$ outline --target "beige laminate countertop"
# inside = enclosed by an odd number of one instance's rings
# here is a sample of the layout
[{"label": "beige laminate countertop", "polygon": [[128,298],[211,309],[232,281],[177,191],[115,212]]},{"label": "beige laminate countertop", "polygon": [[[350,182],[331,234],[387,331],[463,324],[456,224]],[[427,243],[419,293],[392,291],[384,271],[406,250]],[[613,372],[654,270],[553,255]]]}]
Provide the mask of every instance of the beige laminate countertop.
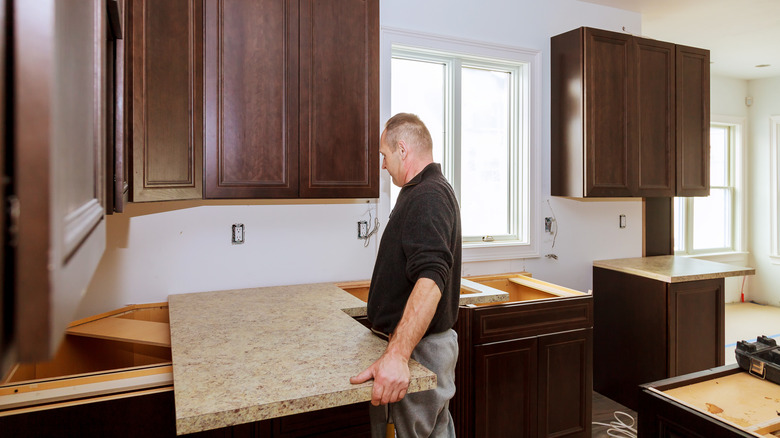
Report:
[{"label": "beige laminate countertop", "polygon": [[734,266],[732,265],[687,257],[673,256],[653,256],[647,257],[629,258],[593,261],[593,266],[653,279],[669,283],[675,283],[755,274],[755,268]]},{"label": "beige laminate countertop", "polygon": [[[348,379],[367,367],[384,352],[387,343],[377,337],[352,317],[365,315],[365,303],[331,283],[324,283],[185,294],[169,296],[169,306],[177,434],[190,433],[370,400],[373,381],[357,385],[350,384]],[[416,362],[410,361],[411,380],[408,393],[436,388],[436,375]],[[491,298],[479,293],[471,299],[502,301],[508,298],[499,293]],[[460,304],[468,303],[470,298],[464,298]]]}]

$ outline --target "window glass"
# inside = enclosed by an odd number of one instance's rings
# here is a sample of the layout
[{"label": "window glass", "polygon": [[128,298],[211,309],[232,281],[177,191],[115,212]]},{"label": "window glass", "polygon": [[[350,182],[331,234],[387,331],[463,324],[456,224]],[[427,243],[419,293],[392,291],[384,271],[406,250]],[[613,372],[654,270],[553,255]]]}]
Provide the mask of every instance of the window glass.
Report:
[{"label": "window glass", "polygon": [[510,140],[509,135],[511,78],[509,73],[492,71],[474,68],[462,68],[461,132],[461,186],[462,226],[464,235],[478,236],[510,234],[509,198],[510,180],[509,170],[510,156]]},{"label": "window glass", "polygon": [[713,126],[710,130],[710,180],[711,186],[718,186],[722,187],[727,185],[728,177],[727,168],[728,158],[728,146],[729,127],[723,126]]},{"label": "window glass", "polygon": [[728,219],[729,214],[724,214],[730,210],[727,189],[722,189],[710,188],[710,196],[706,197],[695,197],[693,201],[693,250],[729,248],[731,246]]}]

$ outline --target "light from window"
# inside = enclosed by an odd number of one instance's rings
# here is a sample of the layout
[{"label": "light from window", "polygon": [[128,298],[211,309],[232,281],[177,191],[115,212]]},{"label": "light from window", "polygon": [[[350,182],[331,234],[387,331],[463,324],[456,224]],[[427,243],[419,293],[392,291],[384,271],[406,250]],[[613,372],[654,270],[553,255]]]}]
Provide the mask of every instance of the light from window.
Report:
[{"label": "light from window", "polygon": [[734,250],[734,225],[736,186],[735,188],[734,145],[736,138],[736,126],[713,123],[710,129],[710,195],[705,197],[675,198],[674,208],[675,244],[675,252],[687,254],[699,254]]},{"label": "light from window", "polygon": [[[443,171],[455,190],[461,207],[462,228],[464,242],[481,242],[486,235],[496,241],[529,241],[519,223],[524,204],[519,186],[521,177],[528,174],[519,149],[522,135],[518,109],[520,105],[520,80],[524,65],[520,63],[471,58],[444,53],[394,48],[391,69],[391,113],[408,112],[417,114],[429,128],[434,141],[434,161],[441,163]],[[395,202],[399,188],[391,187],[391,203]]]}]

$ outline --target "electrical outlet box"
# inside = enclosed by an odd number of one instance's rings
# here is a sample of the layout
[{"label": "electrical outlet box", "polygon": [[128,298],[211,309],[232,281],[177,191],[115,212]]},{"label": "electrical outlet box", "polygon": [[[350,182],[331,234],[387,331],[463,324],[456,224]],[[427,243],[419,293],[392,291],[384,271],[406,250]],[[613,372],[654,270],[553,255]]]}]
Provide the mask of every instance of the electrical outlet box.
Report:
[{"label": "electrical outlet box", "polygon": [[244,225],[239,223],[232,225],[232,230],[231,243],[235,245],[236,244],[240,244],[244,243],[245,236],[244,229]]},{"label": "electrical outlet box", "polygon": [[357,222],[358,226],[358,239],[367,239],[368,235],[368,222],[366,221],[359,221]]},{"label": "electrical outlet box", "polygon": [[553,218],[551,217],[545,217],[544,220],[544,231],[548,233],[552,233],[552,228]]},{"label": "electrical outlet box", "polygon": [[621,214],[620,216],[619,214],[619,228],[626,228],[626,216],[625,214]]}]

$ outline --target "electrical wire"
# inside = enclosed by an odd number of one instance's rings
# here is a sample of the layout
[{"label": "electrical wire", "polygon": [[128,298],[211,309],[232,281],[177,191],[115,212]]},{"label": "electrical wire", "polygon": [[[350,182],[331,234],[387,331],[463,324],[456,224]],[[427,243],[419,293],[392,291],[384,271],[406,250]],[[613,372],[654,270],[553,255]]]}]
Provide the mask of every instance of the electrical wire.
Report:
[{"label": "electrical wire", "polygon": [[549,200],[548,198],[547,202],[551,212],[553,220],[554,230],[553,242],[552,243],[551,249],[554,248],[557,237],[558,231],[558,227],[557,220]]},{"label": "electrical wire", "polygon": [[[608,426],[607,433],[608,437],[623,438],[637,438],[637,432],[635,419],[629,414],[622,411],[616,411],[613,413],[615,420],[608,423],[592,422],[593,425]],[[624,422],[624,420],[630,420],[630,423]]]},{"label": "electrical wire", "polygon": [[[380,224],[378,217],[372,219],[374,219],[374,225],[373,229],[370,229],[366,235],[364,239],[364,247],[368,247],[371,237],[378,231]],[[371,212],[371,208],[368,209],[369,218],[368,223],[370,227],[372,217]]]}]

